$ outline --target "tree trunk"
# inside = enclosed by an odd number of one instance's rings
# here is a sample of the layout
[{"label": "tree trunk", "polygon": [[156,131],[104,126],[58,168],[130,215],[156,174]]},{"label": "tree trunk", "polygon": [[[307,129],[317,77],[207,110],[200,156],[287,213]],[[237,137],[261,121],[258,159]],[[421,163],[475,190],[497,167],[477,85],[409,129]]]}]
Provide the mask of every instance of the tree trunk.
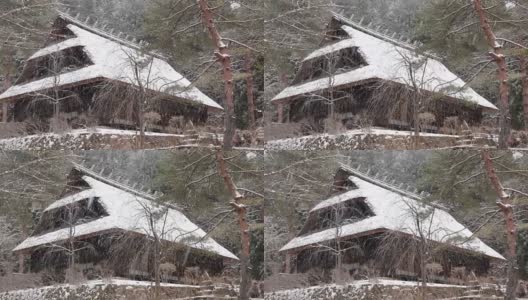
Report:
[{"label": "tree trunk", "polygon": [[[422,282],[421,291],[422,300],[426,300],[427,277],[426,266],[426,252],[425,245],[421,245],[422,249],[420,255],[420,269]],[[424,244],[427,242],[423,241],[421,242]]]},{"label": "tree trunk", "polygon": [[231,150],[233,146],[233,139],[235,132],[235,126],[233,86],[232,60],[227,50],[227,46],[223,43],[222,39],[214,23],[213,16],[207,0],[197,0],[202,14],[202,20],[209,32],[211,38],[216,48],[214,53],[223,68],[223,76],[225,95],[224,104],[225,114],[224,127],[225,125],[223,142],[224,150]]},{"label": "tree trunk", "polygon": [[523,114],[524,118],[524,128],[528,130],[528,58],[522,55],[520,57],[521,76],[522,86],[523,112],[525,113]]},{"label": "tree trunk", "polygon": [[338,249],[337,256],[337,275],[338,277],[336,278],[338,284],[343,284],[343,275],[342,260],[342,256],[341,249]]},{"label": "tree trunk", "polygon": [[[140,99],[140,100],[138,104],[138,120],[140,133],[139,135],[138,146],[139,150],[144,148],[145,130],[144,106],[143,99]],[[140,92],[143,93],[143,91]]]},{"label": "tree trunk", "polygon": [[506,59],[501,45],[499,44],[486,16],[486,12],[481,0],[474,0],[473,2],[475,10],[479,18],[480,24],[484,32],[488,45],[494,50],[489,53],[497,64],[498,70],[497,76],[500,83],[500,100],[499,104],[500,112],[500,122],[499,149],[508,149],[510,144],[511,126],[511,122],[509,98],[509,94],[510,90],[508,82],[508,72]]},{"label": "tree trunk", "polygon": [[154,258],[153,256],[154,264],[154,275],[155,283],[154,294],[154,298],[155,300],[159,300],[160,298],[160,243],[160,239],[156,230],[152,215],[149,216],[150,229],[152,230],[152,234],[154,239]]},{"label": "tree trunk", "polygon": [[55,131],[59,130],[58,126],[59,126],[60,105],[60,97],[59,93],[58,88],[59,87],[55,86],[54,90],[55,97],[55,101],[53,104],[53,111],[54,109],[53,118],[55,121],[55,128],[51,129],[54,131]]},{"label": "tree trunk", "polygon": [[245,70],[247,74],[246,82],[247,96],[248,110],[249,128],[252,133],[252,139],[251,143],[254,147],[257,143],[257,137],[255,112],[254,93],[254,85],[252,65],[253,63],[251,53],[249,50],[246,54],[245,63]]},{"label": "tree trunk", "polygon": [[[414,150],[418,150],[420,135],[419,125],[420,125],[418,109],[419,104],[417,103],[419,100],[417,95],[415,95],[413,103],[413,109],[414,129]],[[414,92],[419,93],[418,89]]]},{"label": "tree trunk", "polygon": [[420,103],[419,103],[421,96],[421,90],[417,82],[416,75],[416,71],[413,66],[411,62],[407,61],[408,65],[408,70],[411,81],[413,86],[412,105],[412,114],[414,129],[414,135],[413,139],[414,143],[414,149],[416,150],[418,149],[420,133],[419,128],[419,117]]},{"label": "tree trunk", "polygon": [[249,299],[250,279],[249,273],[250,255],[250,241],[249,224],[247,220],[247,210],[246,206],[239,204],[234,203],[231,205],[235,208],[237,215],[241,233],[242,250],[240,256],[241,268],[240,272],[241,280],[239,300],[245,300]]},{"label": "tree trunk", "polygon": [[224,152],[219,148],[216,153],[216,157],[217,167],[220,175],[224,180],[224,182],[233,199],[230,204],[234,208],[237,215],[241,236],[240,270],[241,282],[239,292],[239,300],[249,300],[249,292],[251,280],[249,275],[250,253],[250,235],[249,224],[247,220],[247,207],[240,202],[243,198],[243,195],[239,193],[237,188],[229,172],[224,157]]},{"label": "tree trunk", "polygon": [[160,258],[159,239],[158,241],[156,237],[155,243],[154,264],[155,285],[155,299],[158,300],[160,299]]},{"label": "tree trunk", "polygon": [[482,158],[484,162],[487,175],[499,199],[498,199],[497,204],[501,211],[505,220],[506,226],[508,267],[506,293],[505,300],[511,300],[516,299],[516,292],[518,281],[516,246],[516,223],[511,198],[505,191],[500,180],[497,175],[493,164],[491,156],[488,150],[482,150]]},{"label": "tree trunk", "polygon": [[[5,100],[2,104],[2,122],[8,123],[8,104]],[[5,91],[9,88],[11,87],[11,79],[9,74],[6,74],[3,86],[3,91]]]},{"label": "tree trunk", "polygon": [[146,94],[146,90],[143,85],[140,74],[139,67],[135,61],[134,66],[135,78],[137,82],[139,89],[139,94],[136,101],[137,101],[137,124],[140,132],[138,141],[138,149],[144,149],[144,128],[145,124],[144,120],[145,104]]},{"label": "tree trunk", "polygon": [[251,53],[249,50],[246,55],[245,64],[245,70],[247,74],[246,82],[247,86],[247,92],[248,110],[249,122],[249,126],[251,130],[255,130],[256,126],[255,110],[254,95],[254,91],[253,93],[254,88],[253,73],[252,67],[253,63]]}]

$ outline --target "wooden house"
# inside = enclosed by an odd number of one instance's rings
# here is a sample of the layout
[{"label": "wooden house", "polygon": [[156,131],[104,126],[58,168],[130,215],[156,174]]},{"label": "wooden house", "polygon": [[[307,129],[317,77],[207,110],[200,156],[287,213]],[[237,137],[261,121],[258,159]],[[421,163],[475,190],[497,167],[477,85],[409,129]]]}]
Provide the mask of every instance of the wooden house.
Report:
[{"label": "wooden house", "polygon": [[165,276],[168,281],[181,281],[187,267],[197,268],[206,272],[212,276],[221,273],[226,265],[232,264],[238,260],[236,256],[213,239],[203,230],[186,217],[177,207],[157,203],[158,193],[145,192],[133,185],[121,182],[112,177],[77,164],[69,175],[67,187],[60,198],[42,211],[38,224],[30,236],[12,251],[19,255],[21,271],[39,272],[44,270],[60,272],[74,266],[95,269],[101,274],[139,279],[153,279],[155,264],[163,264],[173,266]]},{"label": "wooden house", "polygon": [[390,35],[373,26],[365,25],[335,14],[327,27],[325,37],[320,47],[302,60],[297,73],[291,85],[274,97],[271,102],[278,109],[278,123],[305,123],[315,131],[323,131],[327,127],[324,121],[331,119],[349,129],[368,126],[375,126],[408,131],[418,125],[421,131],[436,132],[448,123],[465,121],[470,125],[478,125],[482,118],[484,112],[495,112],[497,107],[478,94],[456,75],[449,71],[436,56],[422,52],[408,40],[403,41],[394,34]]},{"label": "wooden house", "polygon": [[286,256],[286,273],[303,273],[311,271],[332,273],[335,269],[356,279],[364,279],[368,277],[389,277],[408,280],[419,280],[425,271],[429,281],[440,282],[459,282],[467,279],[471,275],[486,276],[493,263],[504,261],[504,257],[473,235],[471,231],[452,217],[444,207],[424,202],[423,197],[403,186],[388,182],[371,174],[342,165],[335,177],[336,194],[321,202],[310,210],[304,226],[298,235],[281,248],[279,252]]},{"label": "wooden house", "polygon": [[144,117],[156,131],[165,131],[172,121],[177,120],[181,123],[191,121],[196,125],[204,124],[211,113],[223,111],[220,105],[196,88],[193,84],[174,69],[163,56],[145,50],[147,45],[121,33],[116,34],[105,25],[96,23],[90,24],[89,18],[82,21],[65,13],[60,13],[53,26],[46,45],[27,59],[22,73],[12,86],[0,95],[2,106],[3,121],[25,122],[42,130],[49,127],[50,120],[58,116],[62,118],[73,128],[83,128],[92,125],[115,127],[125,129],[138,129],[140,116]]}]

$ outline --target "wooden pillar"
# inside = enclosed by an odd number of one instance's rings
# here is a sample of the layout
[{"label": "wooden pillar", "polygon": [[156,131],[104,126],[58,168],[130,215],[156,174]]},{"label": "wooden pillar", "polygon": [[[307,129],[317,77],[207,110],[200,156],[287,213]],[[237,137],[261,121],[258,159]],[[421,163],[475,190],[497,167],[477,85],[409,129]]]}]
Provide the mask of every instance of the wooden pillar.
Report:
[{"label": "wooden pillar", "polygon": [[25,270],[24,269],[25,255],[23,254],[19,254],[19,273],[24,273]]},{"label": "wooden pillar", "polygon": [[278,115],[278,123],[283,123],[284,121],[284,107],[282,103],[280,103],[277,105]]},{"label": "wooden pillar", "polygon": [[445,252],[442,256],[442,262],[441,264],[443,269],[443,273],[444,277],[449,278],[451,275],[451,263],[449,257],[450,256],[446,253]]},{"label": "wooden pillar", "polygon": [[0,121],[7,123],[8,121],[8,103],[5,101],[3,101],[2,104],[2,120]]},{"label": "wooden pillar", "polygon": [[286,123],[290,123],[290,111],[291,103],[288,103],[287,106],[286,122]]},{"label": "wooden pillar", "polygon": [[292,260],[291,264],[293,265],[293,269],[292,269],[291,273],[296,274],[294,273],[298,273],[298,267],[297,254],[292,254]]},{"label": "wooden pillar", "polygon": [[291,272],[291,253],[287,252],[286,254],[285,263],[285,273],[290,274]]}]

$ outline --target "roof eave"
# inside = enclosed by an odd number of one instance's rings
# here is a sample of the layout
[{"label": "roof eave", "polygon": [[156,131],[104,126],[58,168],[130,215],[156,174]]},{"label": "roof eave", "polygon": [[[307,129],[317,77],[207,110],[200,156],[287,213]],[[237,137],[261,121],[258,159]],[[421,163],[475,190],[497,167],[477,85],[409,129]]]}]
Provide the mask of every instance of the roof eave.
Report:
[{"label": "roof eave", "polygon": [[[89,78],[82,80],[53,87],[48,87],[14,95],[6,97],[3,95],[8,94],[10,89],[6,90],[4,93],[0,94],[0,101],[11,101],[16,100],[35,93],[44,93],[54,88],[69,88],[83,85],[88,83],[100,81],[111,81],[118,82],[122,84],[127,84],[132,85],[132,84],[118,80],[113,79],[105,76],[97,76],[99,77]],[[153,92],[162,94],[177,101],[187,102],[191,104],[200,106],[204,106],[210,109],[215,110],[220,112],[225,110],[219,104],[218,107],[206,104],[199,101],[195,99],[187,98],[180,97],[166,92],[152,90]],[[25,85],[18,85],[19,87],[23,87]],[[215,101],[209,98],[212,101],[216,103]],[[45,78],[40,80],[47,79]]]},{"label": "roof eave", "polygon": [[[62,239],[51,241],[53,242],[39,244],[18,249],[16,249],[31,237],[25,240],[11,251],[15,254],[27,254],[40,247],[47,245],[51,243],[58,243],[66,241],[68,239]],[[75,236],[75,239],[81,239],[93,236],[101,235],[110,233],[114,232],[123,231],[129,232],[135,234],[143,234],[134,231],[121,228],[111,228],[109,229],[105,229],[85,234],[77,236]],[[239,258],[228,250],[222,246],[218,244],[221,247],[231,255],[231,256],[224,255],[217,252],[205,249],[193,248],[195,249],[211,253],[223,257],[236,260],[239,260]],[[172,243],[177,243],[176,241]]]},{"label": "roof eave", "polygon": [[[272,98],[270,102],[275,105],[282,104],[286,103],[293,100],[298,97],[312,93],[322,92],[329,89],[331,87],[324,87],[320,89],[314,91],[308,92],[303,92],[281,97],[279,97],[281,93],[290,88],[297,87],[294,85],[289,87],[288,87],[276,96],[277,97]],[[373,78],[361,79],[363,80],[352,81],[338,85],[333,86],[332,88],[336,88],[349,87],[355,86],[367,83],[376,80],[393,81],[377,77],[371,77]],[[493,112],[500,110],[494,105],[488,101],[492,107],[472,102],[462,98],[449,96],[447,94],[446,97],[452,99],[456,101],[467,101],[473,103],[480,108],[486,111]],[[300,87],[310,84],[312,81],[303,84],[298,86]],[[400,84],[402,83],[397,82],[393,83]],[[354,70],[350,72],[357,71]],[[320,78],[316,80],[321,80]]]},{"label": "roof eave", "polygon": [[[383,227],[373,229],[341,237],[339,238],[357,238],[370,235],[377,233],[389,231],[393,231],[394,230]],[[462,251],[469,252],[488,257],[488,258],[498,260],[506,260],[502,255],[498,254],[500,257],[490,255],[482,252],[469,249],[461,247],[457,245],[451,245],[452,247]],[[307,244],[295,247],[291,247],[285,248],[289,245],[287,244],[278,251],[279,253],[292,252],[297,252],[307,248],[316,243],[310,243],[312,244]],[[399,233],[406,235],[411,235],[405,232],[397,231]],[[319,242],[324,242],[332,240],[332,238],[325,240]],[[439,243],[441,242],[436,242]]]}]

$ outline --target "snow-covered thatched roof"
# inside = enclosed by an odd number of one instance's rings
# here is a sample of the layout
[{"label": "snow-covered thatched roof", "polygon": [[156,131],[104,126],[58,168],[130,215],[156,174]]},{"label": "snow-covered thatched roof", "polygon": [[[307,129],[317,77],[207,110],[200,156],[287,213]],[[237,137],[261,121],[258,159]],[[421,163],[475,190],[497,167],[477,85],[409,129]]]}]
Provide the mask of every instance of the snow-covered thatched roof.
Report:
[{"label": "snow-covered thatched roof", "polygon": [[[275,102],[283,100],[300,95],[313,93],[330,88],[331,83],[334,87],[357,84],[370,80],[383,80],[411,86],[413,82],[412,77],[417,78],[413,81],[424,90],[445,95],[451,98],[475,104],[483,108],[496,110],[497,107],[481,96],[468,86],[464,81],[447,69],[438,59],[431,55],[421,54],[413,47],[384,36],[371,29],[359,25],[336,14],[334,18],[341,24],[341,28],[350,37],[317,50],[306,57],[304,62],[323,56],[331,54],[346,48],[357,48],[367,64],[353,70],[333,76],[332,81],[327,78],[322,78],[288,87],[271,100]],[[414,68],[414,77],[409,72],[409,61],[420,66]]]},{"label": "snow-covered thatched roof", "polygon": [[[93,63],[93,64],[80,69],[30,82],[12,86],[0,96],[0,100],[37,92],[41,92],[54,87],[71,86],[78,85],[95,80],[105,79],[137,86],[141,83],[146,88],[152,91],[165,94],[169,97],[186,100],[201,105],[216,109],[222,109],[222,107],[191,84],[192,83],[173,69],[161,56],[143,52],[136,46],[124,40],[110,36],[99,30],[86,25],[65,14],[59,16],[65,21],[66,27],[76,36],[49,46],[38,51],[30,57],[29,61],[67,49],[81,46],[85,52]],[[140,74],[136,77],[136,65],[141,65],[138,69]]]},{"label": "snow-covered thatched roof", "polygon": [[[348,179],[355,184],[357,188],[330,198],[316,205],[309,213],[313,213],[325,208],[331,207],[349,200],[360,198],[365,198],[365,202],[375,215],[353,223],[341,226],[338,237],[357,237],[369,235],[374,232],[383,232],[392,231],[419,237],[420,231],[430,240],[466,250],[479,253],[495,259],[504,259],[504,257],[473,235],[471,231],[457,221],[448,213],[439,207],[434,207],[423,203],[419,195],[405,191],[371,178],[364,174],[346,167],[342,168],[351,175]],[[280,251],[296,249],[336,239],[336,228],[331,228],[325,230],[297,237],[288,242]],[[415,222],[417,215],[415,211],[423,213],[425,217],[421,224],[427,224],[426,228],[419,229]]]},{"label": "snow-covered thatched roof", "polygon": [[[226,249],[211,238],[205,232],[192,222],[183,214],[176,209],[154,203],[151,196],[117,184],[110,184],[111,180],[105,182],[96,176],[81,169],[83,181],[88,184],[89,188],[59,200],[55,202],[45,209],[44,213],[54,210],[85,199],[97,199],[108,215],[76,226],[74,235],[78,238],[106,232],[119,231],[133,232],[144,235],[153,236],[153,231],[149,225],[149,216],[154,214],[145,212],[158,212],[160,217],[155,221],[155,232],[165,241],[184,244],[192,248],[202,250],[232,259],[238,259],[233,253]],[[21,251],[67,240],[70,236],[69,228],[62,228],[45,234],[29,237],[12,251]]]}]

